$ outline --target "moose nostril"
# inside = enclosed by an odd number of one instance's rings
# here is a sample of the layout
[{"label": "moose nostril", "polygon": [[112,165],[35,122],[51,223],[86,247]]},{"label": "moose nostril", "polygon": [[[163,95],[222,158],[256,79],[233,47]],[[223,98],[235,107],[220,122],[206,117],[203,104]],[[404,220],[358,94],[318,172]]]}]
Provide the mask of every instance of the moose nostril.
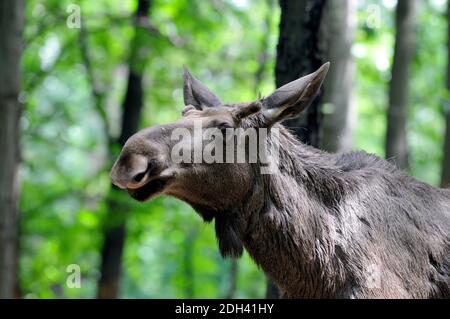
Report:
[{"label": "moose nostril", "polygon": [[136,183],[138,183],[142,181],[145,176],[147,171],[143,172],[137,174],[133,177],[133,181]]},{"label": "moose nostril", "polygon": [[147,175],[147,174],[151,174],[154,169],[155,169],[156,165],[156,160],[153,159],[149,161],[145,170],[138,173],[134,175],[132,181],[134,182],[132,183],[138,184],[142,182]]}]

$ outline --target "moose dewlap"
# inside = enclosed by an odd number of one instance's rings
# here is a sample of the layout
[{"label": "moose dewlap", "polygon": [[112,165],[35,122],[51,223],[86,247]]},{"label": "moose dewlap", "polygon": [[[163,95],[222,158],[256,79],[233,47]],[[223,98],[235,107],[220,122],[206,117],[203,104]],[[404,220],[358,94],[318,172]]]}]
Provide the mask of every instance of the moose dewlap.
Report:
[{"label": "moose dewlap", "polygon": [[[128,140],[111,171],[111,179],[115,185],[126,190],[135,200],[144,201],[161,194],[172,196],[190,204],[206,222],[214,221],[219,250],[224,257],[240,257],[245,248],[253,259],[276,284],[284,298],[450,298],[450,190],[438,189],[409,177],[390,163],[375,156],[360,152],[341,154],[330,154],[302,144],[279,123],[297,116],[310,105],[317,95],[329,69],[329,64],[325,64],[316,72],[283,86],[266,98],[251,103],[225,104],[203,84],[185,70],[184,79],[184,94],[185,106],[180,121],[142,130]],[[239,162],[202,160],[205,154],[237,157],[235,153],[243,150],[251,153]],[[176,161],[173,157],[175,146],[187,152],[197,149],[197,156],[186,156],[192,160]],[[249,136],[238,139],[250,129],[256,131],[256,138],[251,141]],[[259,143],[257,157],[252,150],[252,143]],[[265,172],[260,169],[263,164],[273,168]],[[203,134],[194,134],[195,127],[200,127]],[[183,140],[173,137],[182,130]],[[244,146],[238,147],[240,139]]]}]

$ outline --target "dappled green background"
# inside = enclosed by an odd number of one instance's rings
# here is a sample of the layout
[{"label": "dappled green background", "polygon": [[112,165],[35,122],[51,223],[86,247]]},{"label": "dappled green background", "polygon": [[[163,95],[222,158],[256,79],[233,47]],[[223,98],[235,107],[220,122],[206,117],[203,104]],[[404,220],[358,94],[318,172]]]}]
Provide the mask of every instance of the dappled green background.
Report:
[{"label": "dappled green background", "polygon": [[[108,171],[111,164],[108,154],[108,138],[119,135],[121,107],[127,78],[126,67],[134,31],[131,18],[135,10],[136,1],[83,1],[31,0],[26,3],[25,47],[23,59],[23,91],[20,97],[24,104],[21,179],[21,236],[20,283],[25,297],[95,297],[102,240],[102,227],[106,222],[106,203],[110,187]],[[146,62],[144,71],[145,105],[142,127],[173,121],[179,117],[182,106],[182,65],[186,65],[225,101],[232,102],[253,100],[260,91],[264,96],[274,89],[274,63],[278,33],[279,11],[276,1],[226,0],[155,0],[151,9],[151,22],[156,31],[140,36],[146,47],[140,53]],[[174,199],[160,198],[145,204],[136,204],[124,194],[120,199],[127,208],[127,235],[124,256],[121,297],[225,297],[230,287],[231,262],[222,259],[216,247],[213,226],[203,224],[190,207]],[[441,168],[444,121],[442,114],[446,97],[445,86],[447,22],[445,16],[446,1],[441,0],[422,0],[419,12],[418,45],[412,76],[412,104],[408,129],[411,152],[411,174],[422,180],[438,186]],[[357,66],[354,88],[356,110],[355,147],[384,156],[384,144],[388,88],[394,43],[394,16],[395,0],[383,1],[359,0],[358,30],[353,52]],[[265,292],[265,276],[246,255],[239,262],[236,297],[263,297]],[[101,109],[93,98],[92,85],[81,55],[78,29],[68,29],[66,23],[68,6],[73,3],[80,5],[97,92],[101,93]],[[69,289],[66,285],[66,266],[77,263],[82,269],[82,285],[80,289]]]}]

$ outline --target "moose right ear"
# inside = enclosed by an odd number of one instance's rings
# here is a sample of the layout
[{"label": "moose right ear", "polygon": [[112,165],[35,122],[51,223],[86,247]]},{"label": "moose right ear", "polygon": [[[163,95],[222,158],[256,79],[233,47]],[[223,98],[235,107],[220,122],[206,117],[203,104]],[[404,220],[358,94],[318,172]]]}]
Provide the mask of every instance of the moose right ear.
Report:
[{"label": "moose right ear", "polygon": [[277,122],[297,117],[312,103],[319,93],[330,66],[329,62],[321,66],[315,73],[307,75],[295,81],[289,83],[278,89],[268,97],[263,100],[264,109],[263,113],[267,123],[270,125]]},{"label": "moose right ear", "polygon": [[201,82],[194,77],[185,66],[184,69],[184,87],[183,89],[185,106],[191,105],[200,110],[204,109],[206,107],[213,107],[222,105],[222,103],[218,97],[213,93]]}]

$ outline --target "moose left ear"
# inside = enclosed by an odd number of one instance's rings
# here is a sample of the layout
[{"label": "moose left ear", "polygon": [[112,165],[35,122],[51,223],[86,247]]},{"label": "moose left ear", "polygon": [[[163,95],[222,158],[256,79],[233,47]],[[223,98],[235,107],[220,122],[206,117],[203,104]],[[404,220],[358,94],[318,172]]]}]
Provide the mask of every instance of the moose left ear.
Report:
[{"label": "moose left ear", "polygon": [[184,91],[183,89],[184,96],[184,100],[185,106],[191,105],[200,110],[201,110],[205,107],[213,107],[222,105],[222,103],[218,97],[213,93],[201,82],[194,77],[185,66],[184,69]]},{"label": "moose left ear", "polygon": [[318,94],[330,67],[330,63],[329,62],[325,64],[315,72],[290,83],[278,89],[271,95],[263,100],[264,109],[263,113],[268,123],[271,124],[299,116],[314,100]]}]

